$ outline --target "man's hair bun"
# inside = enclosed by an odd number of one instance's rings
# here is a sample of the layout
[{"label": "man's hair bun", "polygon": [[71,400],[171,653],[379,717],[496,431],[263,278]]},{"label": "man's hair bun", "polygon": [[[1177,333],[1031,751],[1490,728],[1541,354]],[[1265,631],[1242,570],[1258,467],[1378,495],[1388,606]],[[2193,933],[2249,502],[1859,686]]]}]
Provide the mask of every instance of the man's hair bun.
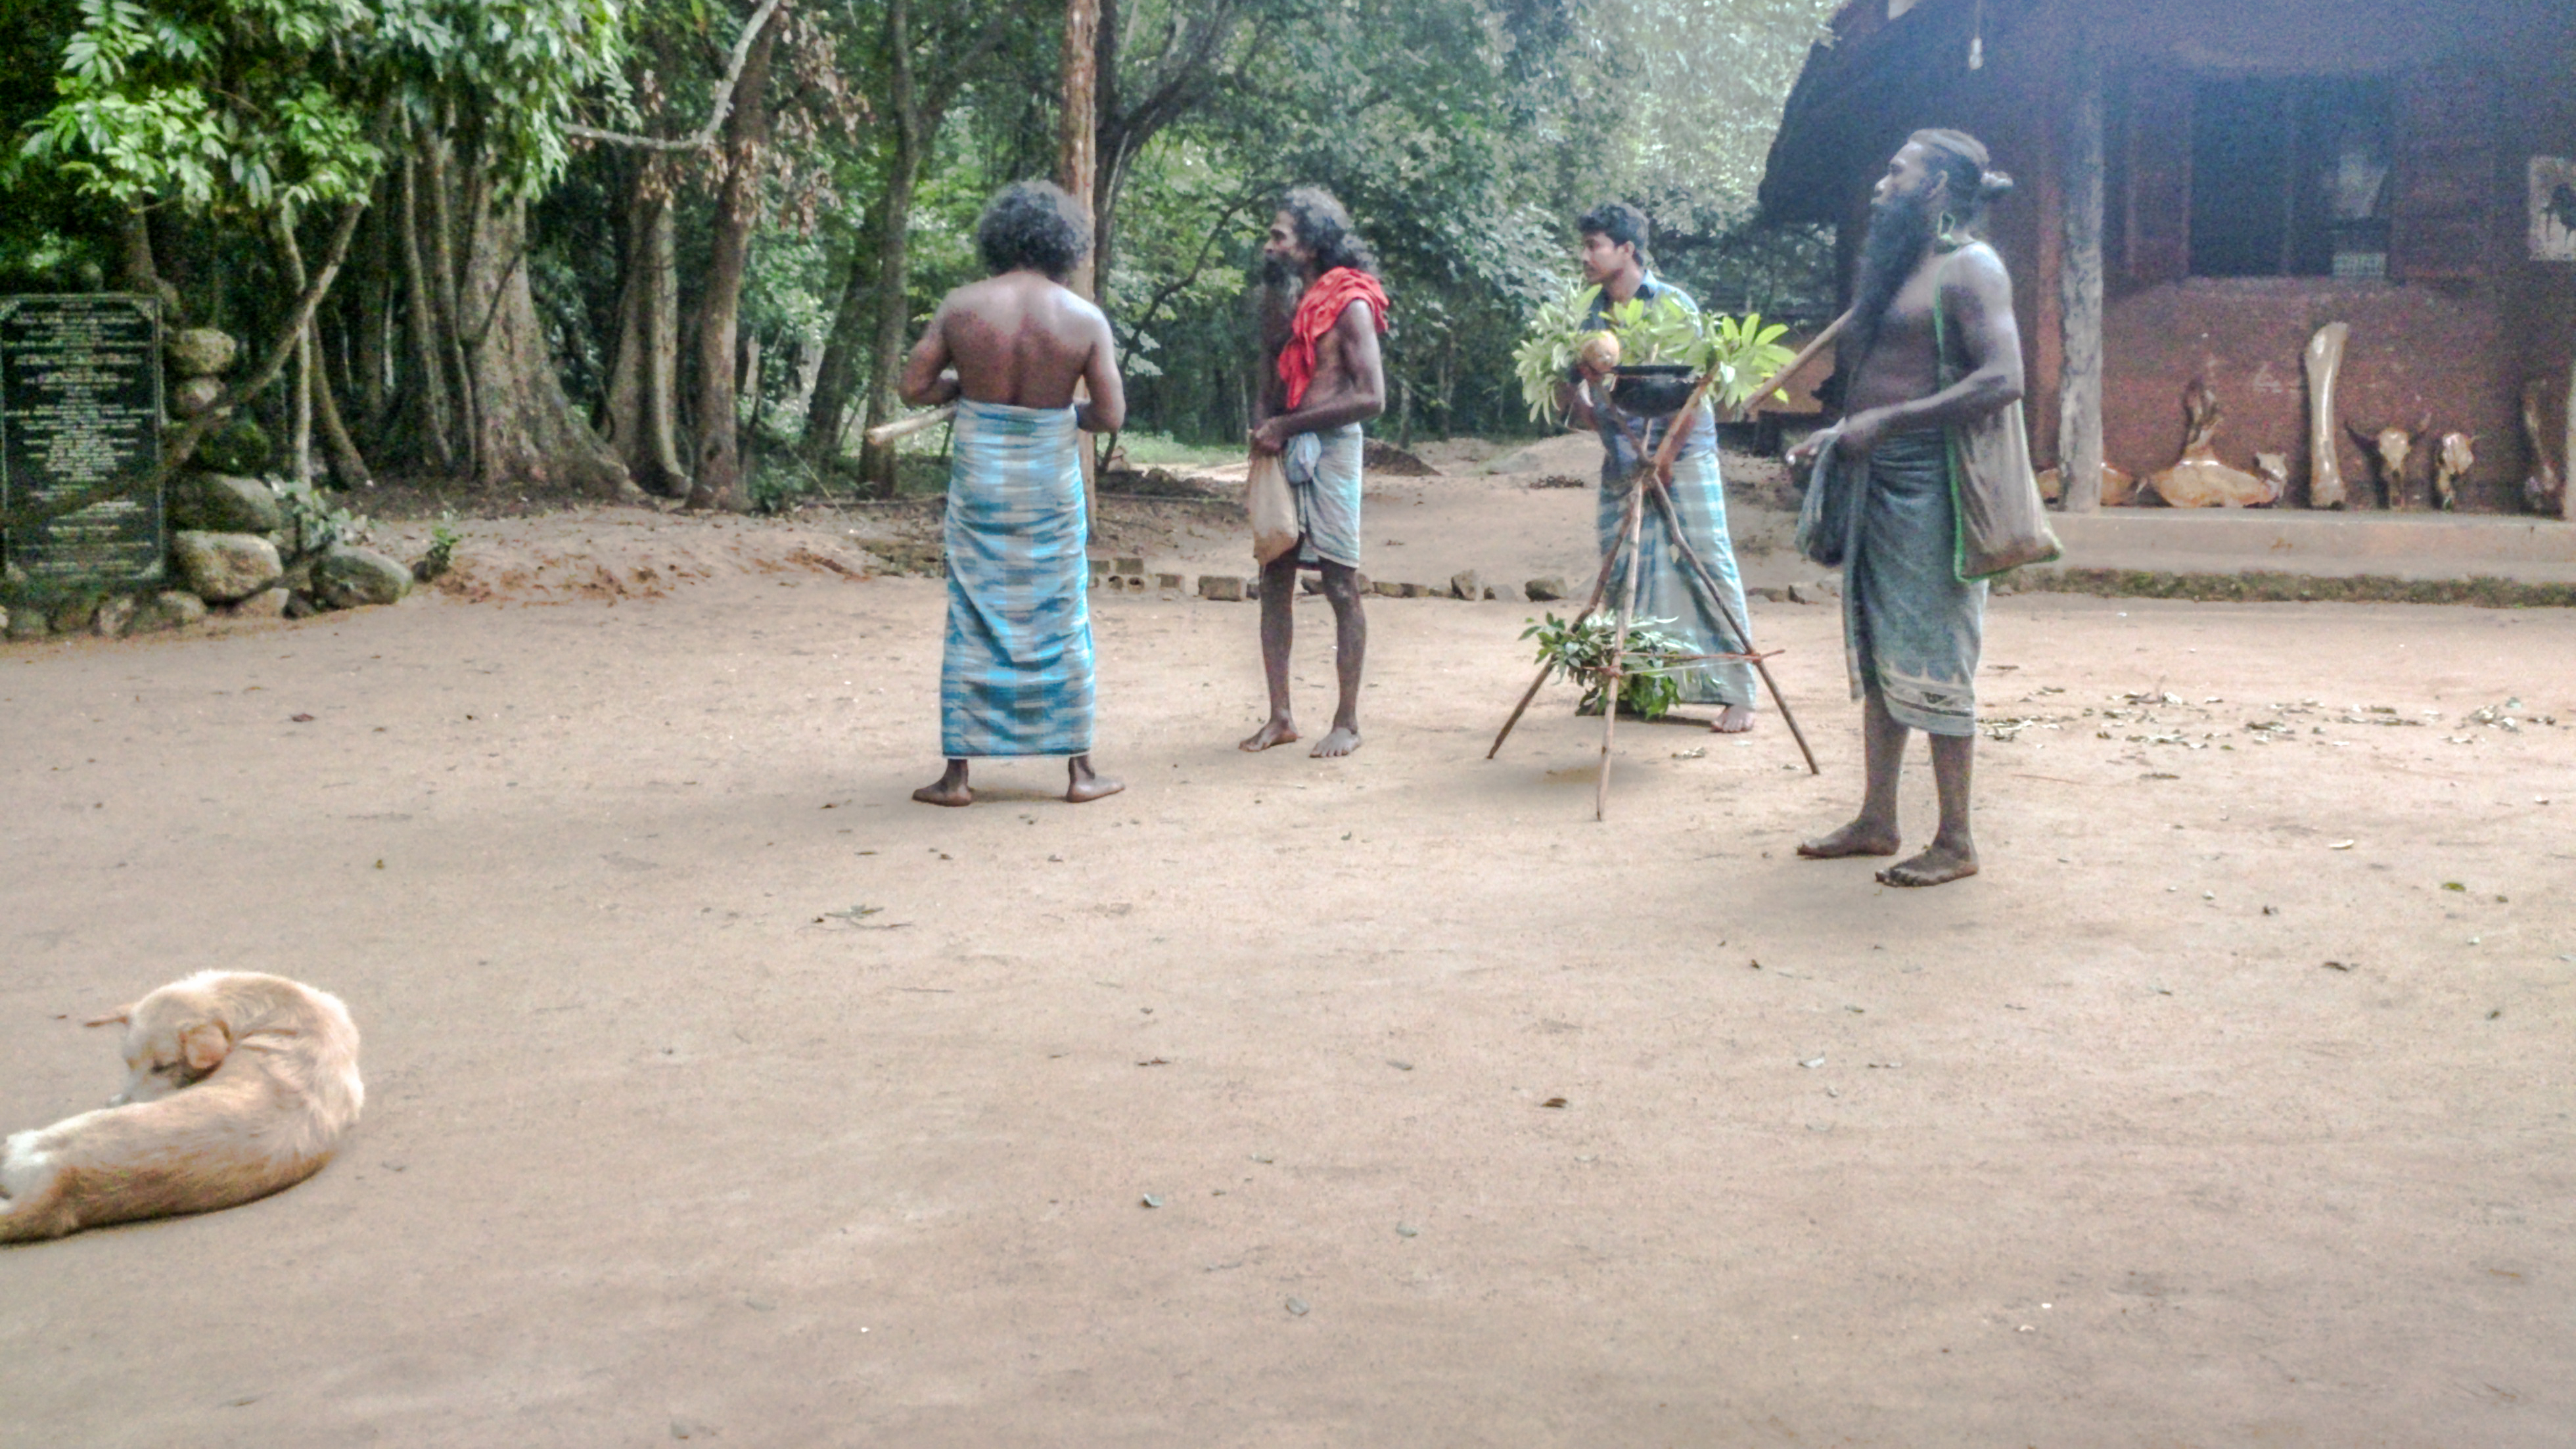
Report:
[{"label": "man's hair bun", "polygon": [[1992,202],[2010,193],[2015,188],[2015,182],[2009,174],[2001,170],[1989,169],[1981,176],[1978,188],[1978,198],[1981,203]]}]

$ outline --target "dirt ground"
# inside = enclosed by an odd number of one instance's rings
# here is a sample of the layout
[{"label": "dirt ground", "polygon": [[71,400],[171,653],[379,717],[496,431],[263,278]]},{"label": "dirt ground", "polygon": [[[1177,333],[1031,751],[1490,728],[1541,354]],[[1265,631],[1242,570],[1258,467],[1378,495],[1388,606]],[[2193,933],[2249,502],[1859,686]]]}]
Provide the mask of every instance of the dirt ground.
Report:
[{"label": "dirt ground", "polygon": [[[0,1131],[45,1124],[115,1090],[114,1043],[76,1022],[196,967],[280,970],[343,994],[364,1029],[367,1117],[338,1161],[311,1182],[249,1207],[0,1251],[0,1445],[735,1445],[2562,1445],[2576,1437],[2576,901],[2576,616],[2560,611],[1999,597],[1988,628],[1978,879],[1917,894],[1791,852],[1855,801],[1859,752],[1833,608],[1757,601],[1754,623],[1824,765],[1809,778],[1775,712],[1740,742],[1681,725],[1622,727],[1609,824],[1591,819],[1598,728],[1554,685],[1495,762],[1482,755],[1529,670],[1514,602],[1376,601],[1363,751],[1340,763],[1231,748],[1260,715],[1253,606],[1098,594],[1102,762],[1130,791],[1069,808],[1052,761],[979,766],[977,807],[941,812],[905,798],[934,774],[941,583],[876,570],[919,517],[898,511],[707,523],[626,511],[466,523],[453,587],[389,609],[156,638],[0,649],[0,763],[11,851],[0,900]],[[1461,471],[1373,485],[1367,537],[1380,578],[1588,570],[1589,493]],[[1115,504],[1110,537],[1175,569],[1242,559],[1222,508]],[[1299,607],[1304,718],[1328,714],[1327,613]],[[1779,551],[1746,559],[1755,583],[1811,576]],[[1919,759],[1905,807],[1918,838],[1932,808]],[[1738,506],[1739,536],[1775,537],[1784,520]]]}]

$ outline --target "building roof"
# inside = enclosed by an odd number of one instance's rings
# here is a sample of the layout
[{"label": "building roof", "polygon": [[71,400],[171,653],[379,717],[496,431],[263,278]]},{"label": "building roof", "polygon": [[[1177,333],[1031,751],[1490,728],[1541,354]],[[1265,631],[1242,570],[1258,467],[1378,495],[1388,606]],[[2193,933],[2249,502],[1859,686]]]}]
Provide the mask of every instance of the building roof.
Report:
[{"label": "building roof", "polygon": [[1848,179],[1864,157],[1871,170],[1912,125],[1908,120],[1954,73],[1965,74],[1976,19],[1973,0],[1920,0],[1896,19],[1888,19],[1886,0],[1851,0],[1833,17],[1833,37],[1814,46],[1789,99],[1771,147],[1758,198],[1767,215],[1785,221],[1832,222],[1844,216]]}]

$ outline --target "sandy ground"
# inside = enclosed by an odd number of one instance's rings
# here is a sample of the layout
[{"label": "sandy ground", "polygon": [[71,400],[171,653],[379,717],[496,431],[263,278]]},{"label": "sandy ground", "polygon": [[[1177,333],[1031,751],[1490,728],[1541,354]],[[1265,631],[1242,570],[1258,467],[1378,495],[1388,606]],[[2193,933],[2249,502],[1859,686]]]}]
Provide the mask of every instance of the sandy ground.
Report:
[{"label": "sandy ground", "polygon": [[[283,970],[345,995],[366,1033],[367,1120],[314,1181],[247,1208],[0,1251],[0,1445],[749,1445],[2563,1445],[2576,1435],[2576,1069],[2576,617],[2459,609],[1998,599],[1989,628],[1980,879],[1916,894],[1790,852],[1855,799],[1858,748],[1832,609],[1757,602],[1756,625],[1825,765],[1810,779],[1773,714],[1744,742],[1681,726],[1623,727],[1609,824],[1590,818],[1598,729],[1557,685],[1494,763],[1483,749],[1526,677],[1521,604],[1377,602],[1364,750],[1342,763],[1232,750],[1260,713],[1251,606],[1098,595],[1102,762],[1133,788],[1074,809],[1051,762],[979,768],[982,804],[940,812],[904,798],[935,772],[939,582],[869,573],[887,518],[711,523],[587,513],[469,526],[456,590],[384,610],[180,637],[0,650],[0,760],[11,852],[0,898],[0,1130],[41,1124],[104,1099],[119,1065],[78,1019],[199,966]],[[1381,486],[1368,533],[1388,576],[1582,567],[1587,494],[1452,477]],[[1242,542],[1183,506],[1113,517],[1128,546],[1232,558]],[[1306,719],[1328,712],[1323,606],[1300,605]]]}]

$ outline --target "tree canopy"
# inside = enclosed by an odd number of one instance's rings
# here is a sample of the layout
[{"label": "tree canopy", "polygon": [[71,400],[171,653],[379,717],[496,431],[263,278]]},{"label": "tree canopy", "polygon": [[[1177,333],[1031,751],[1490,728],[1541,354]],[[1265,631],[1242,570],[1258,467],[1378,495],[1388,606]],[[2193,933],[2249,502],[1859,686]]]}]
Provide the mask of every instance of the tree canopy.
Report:
[{"label": "tree canopy", "polygon": [[[256,354],[276,350],[307,298],[313,399],[339,481],[367,469],[617,493],[640,487],[737,507],[803,488],[896,483],[892,462],[862,465],[855,428],[889,411],[892,363],[941,293],[976,273],[971,223],[1003,182],[1056,169],[1063,13],[942,0],[123,0],[27,0],[0,48],[0,290],[124,287],[159,291],[181,319],[247,333]],[[1572,275],[1572,217],[1603,198],[1638,201],[1654,219],[1659,266],[1718,310],[1813,313],[1826,286],[1824,237],[1764,226],[1750,202],[1777,113],[1830,0],[1102,0],[1097,107],[1099,290],[1131,374],[1134,428],[1209,443],[1241,436],[1254,347],[1246,284],[1273,201],[1293,183],[1332,187],[1379,250],[1394,301],[1392,428],[1408,433],[1527,428],[1510,357],[1530,318]],[[290,386],[249,402],[281,428],[297,404]],[[316,265],[347,221],[345,269]]]}]

